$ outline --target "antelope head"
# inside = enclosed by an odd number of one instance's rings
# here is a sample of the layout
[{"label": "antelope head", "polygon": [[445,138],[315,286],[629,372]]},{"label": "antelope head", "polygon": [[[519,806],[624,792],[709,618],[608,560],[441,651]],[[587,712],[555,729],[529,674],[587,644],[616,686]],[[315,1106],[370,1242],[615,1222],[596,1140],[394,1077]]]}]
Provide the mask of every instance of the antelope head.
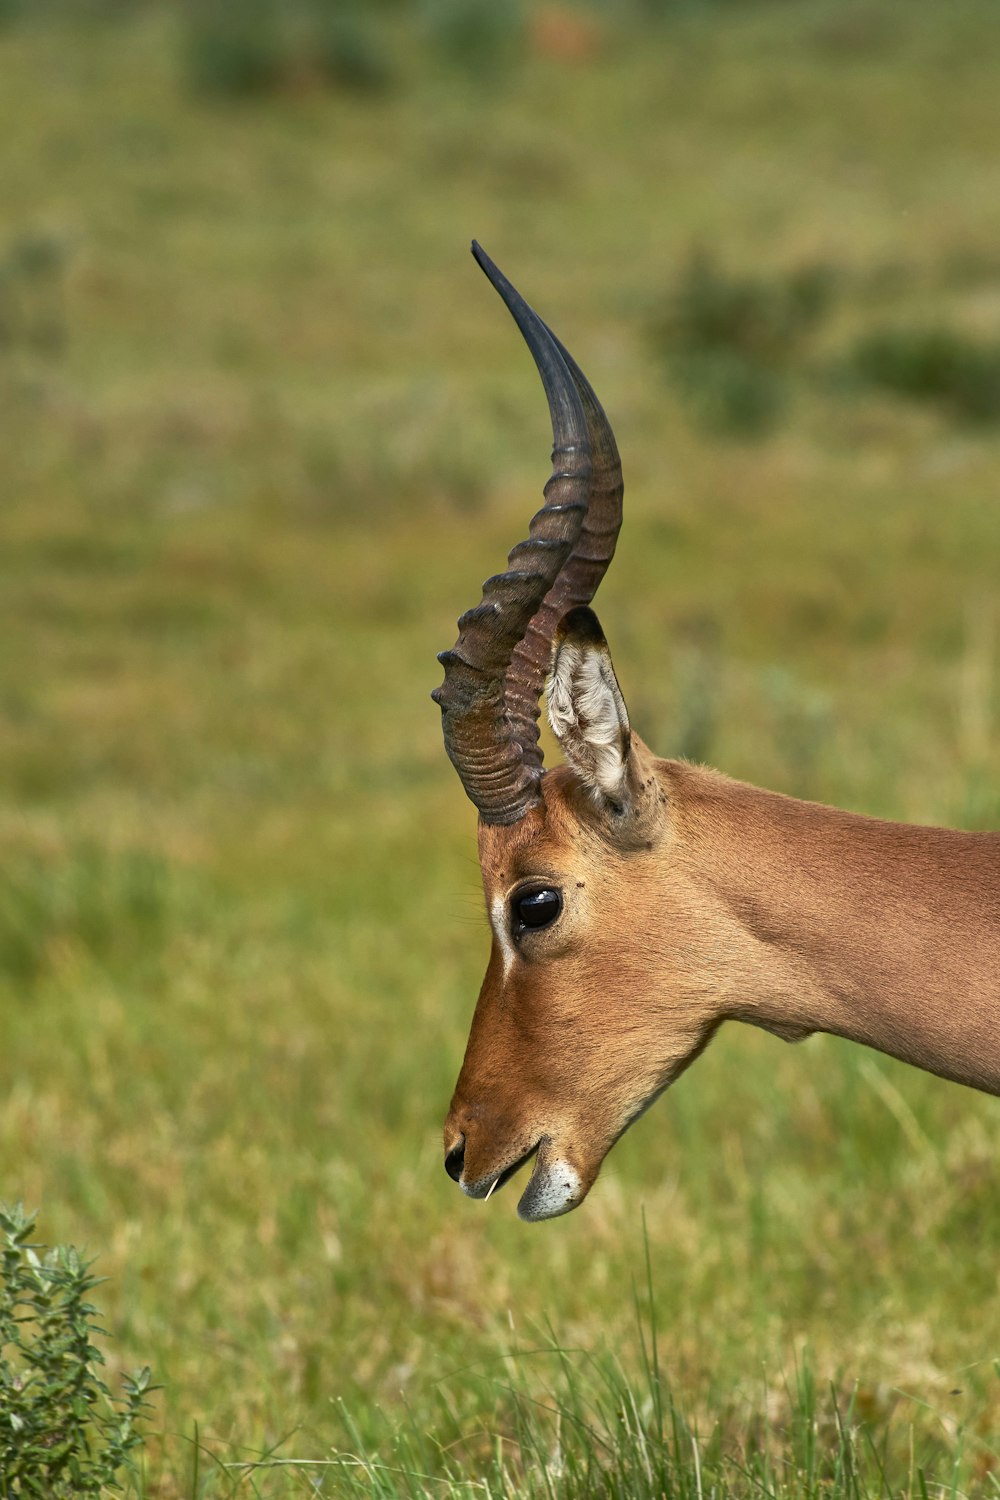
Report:
[{"label": "antelope head", "polygon": [[[517,1210],[530,1221],[565,1213],[583,1200],[612,1144],[709,1039],[712,1019],[677,1003],[668,1026],[651,990],[650,947],[664,947],[661,862],[671,834],[667,792],[658,764],[633,732],[601,627],[588,606],[612,558],[621,522],[623,488],[619,455],[610,425],[587,379],[563,346],[476,243],[473,255],[510,310],[535,360],[548,401],[553,433],[553,470],[527,539],[511,550],[506,571],[487,580],[481,602],[460,618],[457,646],[441,655],[446,680],[433,696],[442,709],[445,747],[479,816],[478,846],[493,946],[445,1131],[446,1169],[470,1197],[486,1198],[533,1156],[536,1164]],[[567,764],[544,772],[537,724],[540,694],[546,683],[549,720]],[[669,941],[680,942],[688,919],[682,892]]]},{"label": "antelope head", "polygon": [[[445,1168],[471,1197],[486,1198],[531,1157],[537,1158],[518,1211],[529,1221],[562,1214],[582,1202],[612,1144],[704,1048],[724,1018],[747,1020],[792,1042],[819,1030],[845,1036],[959,1082],[1000,1094],[1000,833],[968,833],[885,822],[760,790],[701,767],[654,758],[633,732],[600,625],[589,605],[613,554],[621,520],[622,471],[614,437],[590,385],[566,349],[475,244],[474,254],[516,321],[541,374],[554,430],[553,472],[527,539],[512,550],[506,571],[486,581],[481,602],[460,618],[458,644],[441,656],[446,679],[434,695],[442,710],[445,746],[479,815],[479,851],[493,946],[445,1131]],[[565,764],[544,774],[536,724],[542,687]]]}]

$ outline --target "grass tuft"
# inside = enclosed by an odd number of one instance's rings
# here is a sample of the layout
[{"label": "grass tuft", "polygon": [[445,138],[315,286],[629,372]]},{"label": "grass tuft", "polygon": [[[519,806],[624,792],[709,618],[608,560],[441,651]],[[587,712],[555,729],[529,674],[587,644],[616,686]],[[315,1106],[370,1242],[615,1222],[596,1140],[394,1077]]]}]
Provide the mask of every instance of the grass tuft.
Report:
[{"label": "grass tuft", "polygon": [[876,1392],[843,1382],[821,1385],[808,1352],[797,1361],[789,1382],[771,1387],[763,1379],[751,1402],[732,1400],[703,1427],[672,1391],[658,1330],[650,1260],[644,1293],[637,1298],[633,1347],[618,1354],[566,1348],[551,1334],[527,1347],[516,1347],[479,1366],[462,1369],[436,1383],[432,1426],[415,1412],[394,1426],[385,1421],[374,1439],[365,1435],[345,1404],[336,1405],[344,1442],[325,1458],[308,1459],[272,1453],[251,1460],[219,1461],[234,1481],[302,1480],[322,1490],[332,1483],[338,1495],[395,1500],[441,1495],[461,1500],[483,1495],[511,1500],[706,1500],[817,1500],[834,1495],[849,1500],[885,1500],[894,1495],[916,1496],[926,1491],[929,1475],[941,1495],[992,1495],[993,1446],[972,1434],[949,1434],[949,1420],[942,1416],[933,1435],[915,1425],[913,1409],[901,1392]]}]

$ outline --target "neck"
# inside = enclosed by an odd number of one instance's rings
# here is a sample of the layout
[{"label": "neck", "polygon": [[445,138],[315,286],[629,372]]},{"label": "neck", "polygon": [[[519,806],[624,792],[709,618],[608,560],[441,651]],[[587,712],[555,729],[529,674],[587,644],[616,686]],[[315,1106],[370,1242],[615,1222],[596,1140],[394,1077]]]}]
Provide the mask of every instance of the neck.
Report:
[{"label": "neck", "polygon": [[[727,932],[725,974],[719,978],[721,1017],[749,1021],[793,1040],[819,1030],[858,1041],[946,1078],[1000,1095],[1000,834],[963,832],[880,821],[762,791],[691,766],[661,762],[677,817],[679,841],[690,878],[718,915],[715,930]],[[730,962],[734,942],[741,961]]]}]

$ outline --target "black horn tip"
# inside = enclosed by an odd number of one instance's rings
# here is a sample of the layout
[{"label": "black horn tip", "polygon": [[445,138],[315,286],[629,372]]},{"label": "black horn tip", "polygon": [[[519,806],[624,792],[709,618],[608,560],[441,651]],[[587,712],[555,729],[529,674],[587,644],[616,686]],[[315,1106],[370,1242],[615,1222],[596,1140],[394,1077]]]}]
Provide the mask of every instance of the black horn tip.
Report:
[{"label": "black horn tip", "polygon": [[495,289],[513,312],[515,306],[526,306],[520,295],[489,255],[485,252],[477,241],[473,240],[471,248],[474,259]]}]

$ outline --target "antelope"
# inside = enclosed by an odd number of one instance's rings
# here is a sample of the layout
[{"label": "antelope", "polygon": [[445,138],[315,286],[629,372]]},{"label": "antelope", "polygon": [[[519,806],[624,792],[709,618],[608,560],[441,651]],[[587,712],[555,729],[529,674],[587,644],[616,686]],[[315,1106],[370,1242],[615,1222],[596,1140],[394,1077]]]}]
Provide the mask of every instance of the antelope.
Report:
[{"label": "antelope", "polygon": [[[791,1042],[821,1031],[849,1038],[943,1077],[994,1094],[1000,1093],[1000,836],[884,821],[766,791],[686,761],[657,759],[632,728],[601,626],[589,606],[614,553],[622,515],[622,469],[612,429],[588,381],[566,349],[475,242],[472,253],[516,321],[541,376],[553,428],[553,470],[527,538],[512,549],[506,571],[487,580],[480,603],[460,617],[457,645],[441,655],[445,682],[436,690],[447,751],[478,814],[478,847],[493,945],[445,1130],[445,1167],[469,1197],[485,1200],[532,1158],[536,1159],[517,1211],[528,1222],[561,1215],[582,1203],[611,1147],[698,1056],[726,1020],[746,1021]],[[537,722],[541,689],[566,764],[544,771]]]}]

